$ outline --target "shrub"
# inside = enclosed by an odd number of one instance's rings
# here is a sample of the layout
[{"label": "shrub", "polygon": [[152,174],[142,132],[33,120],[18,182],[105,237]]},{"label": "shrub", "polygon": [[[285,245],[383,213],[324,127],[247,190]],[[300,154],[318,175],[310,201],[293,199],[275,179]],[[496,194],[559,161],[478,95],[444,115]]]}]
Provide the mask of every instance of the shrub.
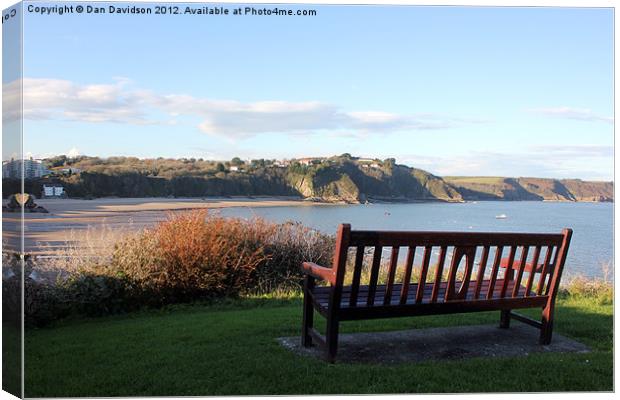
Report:
[{"label": "shrub", "polygon": [[18,253],[10,252],[2,252],[2,296],[3,322],[10,322],[17,324],[21,322],[21,294],[20,259]]},{"label": "shrub", "polygon": [[117,244],[112,259],[111,270],[127,278],[163,304],[207,298],[237,295],[247,293],[264,293],[276,290],[299,289],[302,278],[300,266],[303,261],[312,261],[329,265],[333,250],[333,239],[298,223],[274,224],[259,218],[250,219],[228,218],[209,214],[205,211],[194,211],[187,213],[170,215],[168,219],[152,229],[148,229]]},{"label": "shrub", "polygon": [[[132,234],[112,235],[108,232],[86,233],[87,240],[102,243],[102,248],[97,248],[93,242],[79,248],[70,243],[54,258],[46,260],[45,264],[29,259],[25,283],[25,310],[27,326],[40,326],[68,315],[98,316],[134,310],[143,307],[159,307],[164,305],[243,295],[262,295],[275,292],[288,293],[299,291],[302,279],[300,264],[304,261],[311,261],[330,266],[335,239],[295,222],[276,224],[257,218],[253,219],[227,218],[210,214],[203,210],[170,214],[167,219],[151,228]],[[16,275],[4,281],[3,294],[13,294],[5,297],[5,316],[10,308],[20,315],[20,277]],[[35,266],[38,270],[38,279],[32,279],[29,272]]]},{"label": "shrub", "polygon": [[595,279],[578,276],[569,280],[568,283],[562,286],[560,294],[565,297],[588,298],[595,298],[599,304],[613,304],[613,284],[603,279]]},{"label": "shrub", "polygon": [[206,211],[200,210],[181,214],[171,214],[167,220],[158,224],[155,228],[146,230],[118,244],[114,251],[111,266],[112,270],[131,280],[142,290],[154,295],[153,302],[162,304],[193,300],[204,298],[239,295],[250,283],[253,271],[268,259],[263,240],[273,231],[273,226],[260,220],[251,222],[238,219],[230,219],[208,215]]},{"label": "shrub", "polygon": [[55,290],[58,311],[60,315],[77,314],[92,317],[101,316],[134,310],[140,307],[139,297],[142,292],[133,287],[132,283],[126,278],[94,273],[83,273],[73,275],[59,285],[54,286]]},{"label": "shrub", "polygon": [[292,291],[300,289],[303,276],[301,269],[301,262],[308,261],[329,267],[333,256],[335,242],[332,236],[325,235],[298,222],[288,222],[272,226],[269,236],[264,238],[265,250],[268,256],[266,260],[257,267],[253,274],[252,286],[249,291],[255,294],[263,294],[275,291]]},{"label": "shrub", "polygon": [[[3,253],[3,274],[2,289],[3,321],[11,323],[16,327],[21,327],[23,312],[25,325],[29,327],[44,325],[60,317],[60,311],[56,286],[40,284],[31,277],[33,266],[33,259],[29,256],[25,256],[23,265],[19,253]],[[22,277],[21,273],[22,265],[24,266],[24,279],[22,285]],[[22,305],[22,291],[23,293],[23,308]]]}]

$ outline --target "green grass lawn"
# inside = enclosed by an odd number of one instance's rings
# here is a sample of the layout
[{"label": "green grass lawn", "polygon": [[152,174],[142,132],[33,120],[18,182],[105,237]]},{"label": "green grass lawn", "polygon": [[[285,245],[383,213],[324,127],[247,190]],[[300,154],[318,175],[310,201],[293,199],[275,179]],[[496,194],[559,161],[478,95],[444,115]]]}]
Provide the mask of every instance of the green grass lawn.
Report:
[{"label": "green grass lawn", "polygon": [[21,397],[21,339],[20,330],[15,329],[11,323],[6,322],[2,324],[2,389],[16,396]]},{"label": "green grass lawn", "polygon": [[[218,395],[402,393],[529,391],[609,391],[613,390],[612,305],[599,305],[594,298],[566,298],[559,300],[556,318],[556,331],[590,346],[594,352],[586,354],[533,354],[526,357],[497,359],[477,359],[388,366],[361,364],[332,364],[291,353],[276,342],[276,337],[298,335],[300,330],[301,304],[299,299],[288,300],[258,299],[234,301],[228,304],[187,306],[106,318],[66,321],[49,328],[28,331],[25,340],[26,352],[25,381],[27,397]],[[342,323],[342,332],[389,330],[498,322],[499,312]],[[537,312],[532,310],[526,314],[537,316]]]}]

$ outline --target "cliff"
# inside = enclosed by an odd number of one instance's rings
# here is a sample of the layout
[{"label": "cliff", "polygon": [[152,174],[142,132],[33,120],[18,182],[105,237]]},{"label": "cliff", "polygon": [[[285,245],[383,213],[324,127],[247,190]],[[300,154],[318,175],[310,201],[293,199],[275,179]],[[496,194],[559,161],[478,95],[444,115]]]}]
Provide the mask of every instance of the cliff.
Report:
[{"label": "cliff", "polygon": [[524,177],[520,178],[490,177],[444,177],[445,181],[451,185],[462,195],[465,200],[518,200],[559,201],[595,201],[608,202],[613,201],[613,182],[595,182],[576,179],[553,179]]},{"label": "cliff", "polygon": [[[310,158],[286,161],[264,160],[244,161],[238,158],[228,161],[215,161],[199,159],[140,159],[132,157],[116,157],[104,158],[81,156],[74,158],[59,156],[45,160],[52,172],[52,176],[24,181],[26,191],[38,197],[43,183],[58,183],[63,185],[69,197],[87,198],[113,196],[124,197],[195,197],[218,196],[298,196],[312,200],[334,202],[394,202],[439,201],[455,202],[479,200],[582,201],[613,201],[613,182],[586,182],[578,179],[556,179],[534,178],[437,176],[423,170],[397,164],[395,159],[364,159],[345,154],[327,158]],[[21,183],[17,180],[3,179],[6,195],[18,192]]]}]

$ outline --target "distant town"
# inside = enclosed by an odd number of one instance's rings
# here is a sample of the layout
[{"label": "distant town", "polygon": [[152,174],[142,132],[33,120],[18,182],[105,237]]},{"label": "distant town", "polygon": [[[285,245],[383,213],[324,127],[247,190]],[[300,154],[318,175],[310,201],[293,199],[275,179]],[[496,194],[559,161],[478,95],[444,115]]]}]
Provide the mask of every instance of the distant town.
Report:
[{"label": "distant town", "polygon": [[59,174],[63,175],[77,173],[81,172],[81,170],[77,168],[64,168],[62,167],[53,169],[49,169],[46,165],[44,159],[33,159],[32,157],[28,159],[20,160],[12,159],[8,161],[4,161],[2,165],[2,177],[10,179],[21,179],[22,167],[23,166],[24,179],[30,179],[41,178],[46,176]]},{"label": "distant town", "polygon": [[[63,166],[49,167],[49,159],[35,159],[31,157],[23,160],[11,159],[2,163],[2,177],[9,179],[20,179],[22,166],[23,164],[24,179],[32,179],[53,176],[65,176],[82,172],[81,168]],[[294,164],[305,166],[328,164],[334,162],[333,157],[307,157],[303,158],[297,158],[277,160],[242,160],[238,158],[234,158],[229,162],[224,160],[223,165],[228,165],[226,169],[232,172],[239,172],[245,170],[247,166],[254,165],[258,163],[273,167],[286,168]],[[355,158],[356,162],[364,168],[372,168],[377,169],[381,168],[381,160],[368,158]],[[74,159],[79,160],[80,156]]]}]

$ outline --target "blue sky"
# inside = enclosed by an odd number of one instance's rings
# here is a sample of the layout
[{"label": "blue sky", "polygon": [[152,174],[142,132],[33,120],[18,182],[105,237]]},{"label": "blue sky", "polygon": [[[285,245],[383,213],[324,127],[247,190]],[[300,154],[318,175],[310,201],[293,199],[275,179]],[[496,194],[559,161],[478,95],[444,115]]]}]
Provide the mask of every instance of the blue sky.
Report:
[{"label": "blue sky", "polygon": [[[397,161],[441,175],[483,175],[532,176],[612,180],[613,174],[613,18],[612,9],[365,6],[289,6],[317,9],[317,17],[106,15],[42,15],[24,13],[24,115],[25,151],[37,156],[67,153],[106,156],[233,158],[284,158],[331,155],[344,153],[381,158],[394,157]],[[36,2],[37,6],[63,4]]]}]

